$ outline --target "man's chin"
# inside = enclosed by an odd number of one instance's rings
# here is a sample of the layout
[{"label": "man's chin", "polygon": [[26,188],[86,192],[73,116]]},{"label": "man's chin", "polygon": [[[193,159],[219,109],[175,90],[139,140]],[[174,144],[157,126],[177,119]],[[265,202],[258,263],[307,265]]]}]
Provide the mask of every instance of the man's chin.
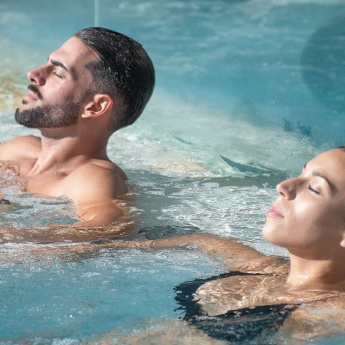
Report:
[{"label": "man's chin", "polygon": [[79,107],[80,107],[79,103],[71,103],[60,106],[61,105],[50,105],[42,107],[40,106],[34,107],[27,105],[23,105],[16,109],[15,114],[15,119],[17,123],[29,128],[43,129],[46,128],[57,128],[69,126],[73,125],[77,123]]}]

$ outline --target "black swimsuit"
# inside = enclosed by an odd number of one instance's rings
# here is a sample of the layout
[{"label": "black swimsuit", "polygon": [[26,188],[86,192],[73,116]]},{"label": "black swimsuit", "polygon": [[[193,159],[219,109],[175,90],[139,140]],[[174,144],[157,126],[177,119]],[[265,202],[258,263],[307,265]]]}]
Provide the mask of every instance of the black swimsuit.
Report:
[{"label": "black swimsuit", "polygon": [[231,276],[246,275],[250,274],[239,272],[229,272],[231,273],[222,274],[218,276],[205,279],[198,279],[180,284],[179,286],[175,287],[176,296],[175,298],[180,306],[177,310],[183,310],[185,315],[183,319],[192,325],[203,331],[210,336],[220,340],[232,342],[230,344],[253,344],[268,345],[277,343],[273,337],[274,333],[278,330],[285,320],[297,306],[289,306],[284,304],[269,306],[262,306],[254,308],[247,308],[229,312],[223,315],[217,316],[208,316],[203,313],[199,305],[193,299],[193,295],[199,287],[208,281],[214,280]]}]

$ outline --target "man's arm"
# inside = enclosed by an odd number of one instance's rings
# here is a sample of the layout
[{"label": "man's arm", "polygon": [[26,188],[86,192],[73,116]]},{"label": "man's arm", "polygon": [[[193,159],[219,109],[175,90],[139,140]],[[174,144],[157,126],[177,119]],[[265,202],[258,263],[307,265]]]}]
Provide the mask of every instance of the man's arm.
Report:
[{"label": "man's arm", "polygon": [[129,192],[126,184],[122,177],[117,174],[115,170],[106,168],[93,164],[87,164],[69,175],[66,182],[65,191],[65,195],[72,200],[74,205],[76,214],[80,217],[81,221],[73,225],[82,227],[89,226],[101,226],[108,225],[114,222],[118,223],[127,222],[129,213],[127,204],[124,198],[119,198]]},{"label": "man's arm", "polygon": [[[45,244],[62,242],[73,243],[95,241],[101,241],[109,239],[113,239],[120,235],[131,231],[134,223],[126,223],[114,225],[95,227],[80,227],[65,225],[58,225],[52,224],[44,227],[18,228],[8,228],[0,227],[0,244],[25,242]],[[36,247],[44,253],[50,255],[48,248]]]},{"label": "man's arm", "polygon": [[106,226],[112,224],[122,224],[130,222],[130,214],[129,207],[126,200],[122,199],[105,199],[97,203],[93,202],[89,203],[85,202],[75,204],[75,211],[80,219],[80,221],[72,225],[75,227],[85,227]]}]

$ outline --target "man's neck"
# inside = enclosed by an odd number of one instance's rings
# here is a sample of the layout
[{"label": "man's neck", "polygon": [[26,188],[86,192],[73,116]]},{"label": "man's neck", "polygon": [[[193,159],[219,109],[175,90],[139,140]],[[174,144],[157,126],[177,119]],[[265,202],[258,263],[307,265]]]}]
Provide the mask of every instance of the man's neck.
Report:
[{"label": "man's neck", "polygon": [[106,153],[106,143],[90,138],[86,141],[81,135],[58,136],[60,135],[46,135],[42,133],[41,144],[41,151],[36,160],[27,174],[28,177],[51,172],[64,171],[68,171],[73,170],[91,160],[96,159],[108,160]]}]

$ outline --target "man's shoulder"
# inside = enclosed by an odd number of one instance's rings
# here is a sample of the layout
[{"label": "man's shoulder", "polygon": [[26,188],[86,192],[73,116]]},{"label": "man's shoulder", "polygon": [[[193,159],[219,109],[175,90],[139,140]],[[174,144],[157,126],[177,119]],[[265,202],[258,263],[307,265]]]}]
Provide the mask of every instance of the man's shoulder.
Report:
[{"label": "man's shoulder", "polygon": [[123,170],[118,166],[114,163],[109,160],[97,159],[91,159],[86,163],[82,165],[75,170],[75,173],[82,174],[87,173],[85,174],[94,173],[104,175],[104,174],[111,175],[115,175],[124,180],[127,180],[127,177]]},{"label": "man's shoulder", "polygon": [[0,144],[2,145],[6,144],[11,145],[33,145],[39,147],[41,146],[41,140],[39,137],[32,135],[28,135],[24,136],[20,136],[9,140],[3,143]]},{"label": "man's shoulder", "polygon": [[91,161],[87,164],[91,168],[104,171],[109,171],[113,174],[115,174],[120,178],[123,180],[127,180],[128,179],[126,175],[122,169],[117,165],[111,161],[109,160],[100,160],[96,159]]},{"label": "man's shoulder", "polygon": [[63,194],[72,200],[75,206],[75,210],[82,221],[81,224],[88,224],[88,226],[109,224],[120,219],[125,213],[125,207],[117,199],[124,196],[129,191],[125,180],[127,179],[123,171],[114,164],[106,160],[91,160],[72,171],[64,178]]},{"label": "man's shoulder", "polygon": [[26,136],[20,136],[0,144],[0,160],[11,160],[20,161],[23,159],[28,159],[37,157],[41,149],[41,142],[40,138],[32,135],[28,135]]},{"label": "man's shoulder", "polygon": [[79,190],[81,185],[86,186],[89,191],[96,190],[102,194],[107,191],[110,195],[116,196],[124,194],[128,191],[126,183],[127,177],[123,170],[110,161],[94,159],[80,166],[68,175],[69,185],[75,186],[78,185]]}]

